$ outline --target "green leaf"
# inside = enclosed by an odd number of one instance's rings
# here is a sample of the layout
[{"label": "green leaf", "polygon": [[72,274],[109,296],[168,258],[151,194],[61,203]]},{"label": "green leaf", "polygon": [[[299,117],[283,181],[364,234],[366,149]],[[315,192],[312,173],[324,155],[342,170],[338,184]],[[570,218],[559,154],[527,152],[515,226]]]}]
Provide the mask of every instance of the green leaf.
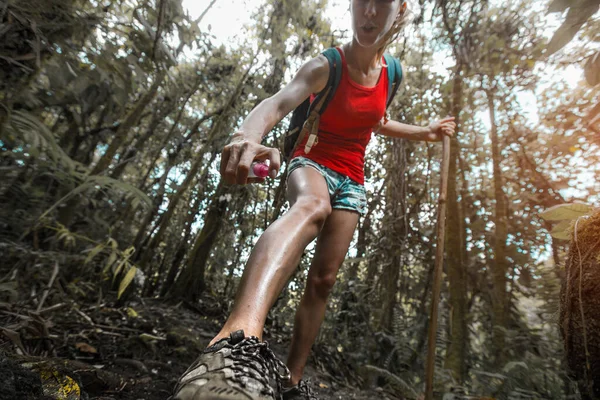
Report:
[{"label": "green leaf", "polygon": [[134,279],[137,269],[136,267],[131,267],[121,282],[119,286],[118,293],[118,298],[122,297],[121,296]]},{"label": "green leaf", "polygon": [[128,259],[133,255],[135,251],[135,247],[134,246],[130,246],[125,250],[123,252],[123,256],[127,259]]},{"label": "green leaf", "polygon": [[555,225],[551,232],[550,231],[551,236],[557,239],[570,240],[571,236],[571,232],[572,220],[564,220]]},{"label": "green leaf", "polygon": [[109,237],[107,241],[108,245],[110,245],[111,249],[114,251],[116,251],[118,247],[118,243],[111,237]]},{"label": "green leaf", "polygon": [[117,258],[117,254],[114,252],[112,252],[109,256],[106,263],[103,271],[106,273],[107,273],[115,262]]},{"label": "green leaf", "polygon": [[113,281],[114,283],[115,279],[118,275],[123,267],[127,262],[127,259],[125,259],[120,262],[117,267],[113,272]]},{"label": "green leaf", "polygon": [[127,313],[129,317],[134,318],[140,317],[139,316],[139,315],[133,308],[129,307],[127,309]]},{"label": "green leaf", "polygon": [[100,244],[90,250],[88,255],[84,261],[84,265],[86,265],[90,263],[96,255],[97,255],[104,249],[104,245]]},{"label": "green leaf", "polygon": [[580,203],[575,203],[571,204],[565,204],[559,205],[552,207],[545,211],[540,214],[540,217],[548,221],[571,220],[584,215],[588,214],[593,208],[588,205]]}]

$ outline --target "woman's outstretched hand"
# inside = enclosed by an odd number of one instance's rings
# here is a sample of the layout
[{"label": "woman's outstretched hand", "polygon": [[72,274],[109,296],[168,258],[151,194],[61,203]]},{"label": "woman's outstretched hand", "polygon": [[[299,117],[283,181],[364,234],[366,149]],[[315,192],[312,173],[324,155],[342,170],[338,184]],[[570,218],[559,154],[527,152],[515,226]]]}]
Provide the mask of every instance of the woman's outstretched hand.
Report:
[{"label": "woman's outstretched hand", "polygon": [[447,117],[435,122],[434,122],[429,125],[429,132],[424,140],[431,141],[441,141],[444,135],[451,137],[455,134],[456,125],[454,121],[456,117]]},{"label": "woman's outstretched hand", "polygon": [[254,161],[262,161],[269,160],[269,176],[274,179],[278,174],[281,163],[280,154],[279,150],[264,146],[248,139],[240,133],[235,133],[230,143],[223,148],[221,156],[220,172],[226,183],[233,184],[244,184],[264,181],[264,178],[249,178],[248,176],[251,166]]}]

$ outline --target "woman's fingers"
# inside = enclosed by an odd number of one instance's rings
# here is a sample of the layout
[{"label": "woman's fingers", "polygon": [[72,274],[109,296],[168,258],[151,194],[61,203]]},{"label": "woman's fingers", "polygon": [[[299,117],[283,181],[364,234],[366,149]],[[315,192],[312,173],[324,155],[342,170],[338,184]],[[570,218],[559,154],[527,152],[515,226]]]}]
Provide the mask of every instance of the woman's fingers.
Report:
[{"label": "woman's fingers", "polygon": [[269,161],[270,159],[269,171],[269,175],[271,178],[275,178],[278,174],[281,166],[281,154],[279,150],[274,148],[270,148]]},{"label": "woman's fingers", "polygon": [[243,151],[239,159],[237,166],[236,180],[235,180],[237,184],[246,184],[248,180],[248,176],[251,166],[251,165],[255,158],[256,154],[249,145],[242,147]]},{"label": "woman's fingers", "polygon": [[264,178],[247,177],[253,162],[269,160],[269,176],[275,178],[279,171],[281,164],[280,152],[276,149],[268,147],[252,142],[243,140],[231,143],[225,146],[222,152],[220,171],[225,182],[229,184],[241,184],[263,182]]},{"label": "woman's fingers", "polygon": [[448,136],[452,137],[455,131],[456,125],[455,121],[454,123],[455,118],[453,117],[447,117],[440,121],[442,133]]},{"label": "woman's fingers", "polygon": [[221,176],[225,177],[226,172],[226,168],[229,160],[231,148],[228,145],[223,148],[221,155],[220,170],[220,172]]},{"label": "woman's fingers", "polygon": [[223,177],[225,181],[230,184],[235,183],[236,179],[238,163],[239,163],[239,156],[240,150],[238,146],[234,145],[229,145],[225,147],[227,148],[229,146],[227,159],[225,165]]}]

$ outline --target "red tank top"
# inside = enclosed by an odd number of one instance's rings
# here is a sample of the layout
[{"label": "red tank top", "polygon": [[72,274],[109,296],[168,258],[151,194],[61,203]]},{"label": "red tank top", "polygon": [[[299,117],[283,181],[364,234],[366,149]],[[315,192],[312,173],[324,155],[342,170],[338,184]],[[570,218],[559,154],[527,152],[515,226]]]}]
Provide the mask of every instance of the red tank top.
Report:
[{"label": "red tank top", "polygon": [[[292,157],[303,156],[346,176],[360,184],[364,184],[364,161],[365,149],[371,138],[373,128],[384,116],[386,105],[388,86],[388,77],[384,67],[375,87],[366,87],[358,84],[350,79],[344,54],[338,47],[342,60],[342,78],[334,96],[320,118],[318,141],[307,154],[303,151],[309,135],[305,135]],[[382,64],[386,64],[382,56]],[[316,97],[312,94],[311,101]]]}]

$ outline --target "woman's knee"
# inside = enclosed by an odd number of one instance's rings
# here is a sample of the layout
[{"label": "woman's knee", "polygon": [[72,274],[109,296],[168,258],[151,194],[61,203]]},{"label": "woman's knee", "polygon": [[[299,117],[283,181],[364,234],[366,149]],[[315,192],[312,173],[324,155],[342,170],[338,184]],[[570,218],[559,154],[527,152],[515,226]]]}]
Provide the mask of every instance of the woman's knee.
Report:
[{"label": "woman's knee", "polygon": [[316,224],[322,225],[330,214],[331,214],[332,210],[330,202],[328,198],[324,198],[316,195],[302,195],[293,205],[291,208],[301,210],[303,214],[309,216]]},{"label": "woman's knee", "polygon": [[336,274],[331,273],[322,275],[316,274],[309,274],[307,281],[307,288],[310,292],[315,294],[319,297],[326,299],[332,291],[336,281]]}]

